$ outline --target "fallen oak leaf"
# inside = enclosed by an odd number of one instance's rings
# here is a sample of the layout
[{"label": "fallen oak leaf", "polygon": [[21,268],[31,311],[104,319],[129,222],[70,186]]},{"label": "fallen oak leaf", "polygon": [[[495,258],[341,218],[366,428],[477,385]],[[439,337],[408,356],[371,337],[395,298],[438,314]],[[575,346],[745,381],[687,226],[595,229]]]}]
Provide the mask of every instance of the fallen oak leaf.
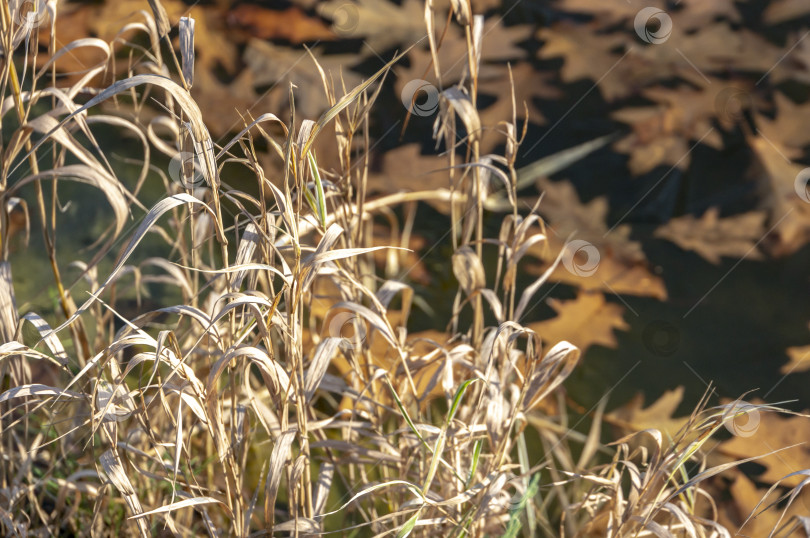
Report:
[{"label": "fallen oak leaf", "polygon": [[303,10],[296,6],[280,10],[270,9],[252,4],[240,4],[229,11],[227,15],[228,24],[246,31],[251,37],[268,40],[273,39],[284,40],[294,44],[323,40],[335,40],[337,37],[323,21],[317,18],[308,16]]},{"label": "fallen oak leaf", "polygon": [[[719,444],[718,448],[725,456],[735,459],[740,459],[768,455],[757,459],[757,463],[765,467],[765,471],[756,476],[756,480],[772,484],[785,479],[782,483],[789,487],[795,487],[804,479],[800,475],[784,479],[790,474],[802,469],[810,469],[810,448],[806,442],[810,433],[810,421],[806,415],[783,417],[774,412],[758,412],[751,412],[728,426],[734,437]],[[754,406],[763,402],[751,401]],[[776,453],[771,452],[788,447]]]},{"label": "fallen oak leaf", "polygon": [[801,33],[790,34],[788,38],[788,43],[795,43],[791,50],[789,50],[784,59],[769,75],[774,86],[788,80],[796,81],[805,84],[810,83],[810,40],[807,40],[808,33],[805,31]]},{"label": "fallen oak leaf", "polygon": [[[481,151],[485,153],[494,151],[498,144],[504,144],[503,129],[497,126],[506,118],[511,118],[513,113],[512,88],[507,67],[498,66],[496,77],[479,77],[478,91],[479,97],[492,96],[496,99],[494,103],[484,107],[479,104],[479,114],[483,128],[481,140]],[[538,126],[547,122],[537,105],[536,100],[554,100],[563,96],[562,90],[550,84],[554,77],[553,73],[540,71],[525,61],[512,66],[512,75],[515,82],[514,89],[515,117],[519,120],[526,120]]]},{"label": "fallen oak leaf", "polygon": [[699,79],[700,88],[682,86],[673,89],[658,87],[651,88],[641,91],[642,96],[659,104],[655,106],[625,108],[613,113],[611,117],[631,126],[632,132],[613,146],[617,151],[630,155],[629,167],[634,175],[645,174],[660,164],[686,170],[690,163],[690,148],[696,140],[717,150],[724,148],[721,133],[713,128],[713,120],[717,120],[723,128],[730,128],[743,119],[743,111],[753,105],[750,89],[741,83],[732,83],[710,78],[707,82]]},{"label": "fallen oak leaf", "polygon": [[545,343],[552,345],[561,341],[569,341],[585,353],[590,346],[597,345],[615,349],[618,344],[614,333],[615,329],[626,331],[631,327],[623,320],[624,306],[606,302],[603,293],[588,293],[580,291],[575,299],[566,301],[551,298],[547,302],[557,313],[556,317],[542,321],[529,323],[528,327],[536,332]]},{"label": "fallen oak leaf", "polygon": [[678,24],[689,30],[693,30],[707,26],[714,22],[720,18],[736,23],[741,22],[741,17],[734,0],[714,0],[710,1],[702,0],[681,0],[677,5],[681,8],[677,13],[677,20]]},{"label": "fallen oak leaf", "polygon": [[[634,262],[616,255],[611,250],[599,251],[598,262],[592,271],[577,271],[577,264],[589,266],[590,260],[578,260],[572,255],[572,271],[561,264],[550,275],[549,280],[577,287],[583,291],[600,291],[622,295],[650,297],[665,301],[668,296],[666,287],[661,277],[652,273],[645,260]],[[547,250],[535,245],[528,250],[531,254],[547,263],[553,262],[566,245],[565,241],[550,233]],[[526,271],[530,274],[541,274],[544,270],[539,267],[527,266]]]},{"label": "fallen oak leaf", "polygon": [[765,230],[764,223],[767,216],[765,212],[754,211],[725,218],[719,218],[719,208],[713,207],[706,211],[702,217],[698,218],[692,215],[687,215],[672,219],[653,233],[655,237],[663,238],[673,242],[683,249],[694,251],[711,263],[719,264],[722,256],[755,259],[762,259],[762,254],[756,248],[756,244],[760,241]]},{"label": "fallen oak leaf", "polygon": [[658,429],[666,440],[674,438],[683,425],[687,423],[689,417],[672,418],[683,398],[684,392],[684,386],[678,386],[677,388],[667,391],[648,407],[644,409],[644,395],[639,392],[626,404],[612,411],[605,416],[608,421],[619,426],[627,433],[649,429]]},{"label": "fallen oak leaf", "polygon": [[[368,180],[368,187],[370,192],[383,193],[387,194],[403,191],[413,191],[430,190],[450,187],[447,157],[435,154],[422,155],[420,144],[406,144],[383,153],[373,165]],[[449,204],[442,202],[430,202],[433,207],[444,214],[449,214]]]},{"label": "fallen oak leaf", "polygon": [[[597,197],[586,204],[581,203],[573,186],[567,181],[552,182],[544,177],[537,180],[538,189],[545,194],[537,210],[550,222],[547,245],[534,245],[528,250],[532,255],[550,264],[568,244],[563,238],[573,236],[580,246],[579,255],[588,255],[585,261],[573,252],[551,273],[550,280],[572,285],[584,290],[652,297],[666,301],[667,293],[662,278],[651,273],[640,243],[630,239],[631,228],[625,224],[609,228],[605,222],[608,211],[607,197]],[[526,270],[530,273],[542,272],[539,268],[529,266]]]},{"label": "fallen oak leaf", "polygon": [[[804,515],[810,505],[810,489],[805,488],[788,508],[770,505],[777,501],[783,492],[776,490],[767,495],[768,488],[757,488],[755,483],[737,468],[728,472],[735,477],[728,489],[729,495],[724,495],[717,500],[717,519],[719,523],[730,529],[739,529],[737,536],[768,536],[776,527],[781,514],[785,512],[782,524],[787,523],[791,518]],[[752,517],[746,521],[750,514]]]},{"label": "fallen oak leaf", "polygon": [[[330,106],[325,95],[320,72],[308,51],[283,47],[257,39],[250,39],[242,56],[252,77],[252,82],[255,87],[274,86],[287,96],[288,90],[286,82],[295,84],[296,113],[306,118],[316,118]],[[354,88],[362,82],[362,77],[349,68],[358,62],[358,56],[350,54],[324,55],[320,49],[313,49],[313,53],[326,74],[334,83],[337,88]]]},{"label": "fallen oak leaf", "polygon": [[785,374],[798,373],[810,370],[810,345],[806,346],[789,347],[786,351],[789,358],[789,362],[783,365],[780,369],[780,373]]},{"label": "fallen oak leaf", "polygon": [[778,92],[774,96],[776,111],[774,120],[762,114],[756,114],[756,124],[760,135],[764,138],[773,142],[779,146],[788,157],[796,157],[801,155],[800,150],[810,145],[810,136],[807,126],[810,121],[810,104],[805,103],[797,104],[783,94]]},{"label": "fallen oak leaf", "polygon": [[628,167],[632,175],[637,176],[645,174],[660,166],[665,166],[686,170],[691,162],[689,145],[683,137],[674,135],[664,135],[644,144],[639,144],[638,138],[634,133],[615,143],[613,147],[617,152],[629,154]]},{"label": "fallen oak leaf", "polygon": [[[527,50],[515,44],[531,38],[532,30],[526,26],[505,27],[500,19],[487,19],[484,24],[483,32],[486,37],[481,44],[479,80],[500,78],[503,83],[503,72],[506,62],[516,62],[526,58]],[[446,88],[458,82],[468,72],[468,50],[466,37],[461,28],[451,26],[444,32],[437,49],[438,63],[442,80],[430,80],[442,88]],[[409,67],[400,66],[394,67],[399,81],[397,92],[410,80],[434,77],[433,59],[429,47],[425,46],[414,47],[408,55]]]},{"label": "fallen oak leaf", "polygon": [[351,39],[362,39],[374,54],[381,54],[385,51],[403,44],[408,47],[425,37],[424,12],[423,3],[416,0],[405,0],[400,4],[384,0],[330,0],[317,3],[316,9],[319,15],[333,21],[332,29],[339,37]]},{"label": "fallen oak leaf", "polygon": [[[794,153],[790,149],[764,137],[751,135],[747,140],[760,166],[758,179],[765,193],[763,205],[769,212],[768,224],[770,232],[765,247],[771,255],[780,256],[791,254],[810,241],[810,203],[800,196],[800,186],[806,189],[806,185],[799,185],[805,167],[792,163],[788,156]],[[807,198],[807,192],[802,193]]]},{"label": "fallen oak leaf", "polygon": [[573,185],[567,180],[553,181],[541,176],[536,182],[538,191],[543,192],[543,198],[538,210],[551,225],[558,238],[574,235],[576,239],[584,240],[597,246],[601,253],[607,253],[631,264],[646,261],[640,242],[630,240],[630,227],[625,224],[609,229],[606,223],[609,208],[606,196],[597,196],[587,203],[582,203]]},{"label": "fallen oak leaf", "polygon": [[561,0],[556,3],[557,8],[563,11],[599,16],[600,20],[604,20],[607,24],[611,25],[624,20],[635,18],[638,12],[645,7],[653,7],[661,10],[665,7],[665,3],[661,0],[602,0],[598,2],[591,0]]},{"label": "fallen oak leaf", "polygon": [[763,14],[763,19],[766,24],[775,25],[802,17],[810,13],[810,4],[804,0],[771,0],[767,5]]},{"label": "fallen oak leaf", "polygon": [[626,55],[618,54],[611,51],[628,47],[632,43],[630,35],[620,34],[598,34],[599,25],[595,24],[579,25],[568,22],[563,22],[540,30],[537,37],[545,42],[538,52],[539,59],[563,58],[564,62],[560,72],[561,79],[567,83],[588,79],[598,84],[599,91],[608,102],[631,95],[634,87],[642,82],[638,77],[637,70],[631,69],[629,64],[625,63]]},{"label": "fallen oak leaf", "polygon": [[677,13],[673,17],[672,31],[664,46],[634,47],[629,55],[637,70],[643,70],[644,66],[648,66],[646,75],[648,83],[657,80],[665,81],[675,76],[685,76],[690,79],[696,76],[701,78],[731,72],[769,73],[784,55],[784,50],[770,43],[764,38],[752,31],[744,28],[735,28],[726,20],[702,27],[694,32],[688,32],[688,24],[682,24]]}]

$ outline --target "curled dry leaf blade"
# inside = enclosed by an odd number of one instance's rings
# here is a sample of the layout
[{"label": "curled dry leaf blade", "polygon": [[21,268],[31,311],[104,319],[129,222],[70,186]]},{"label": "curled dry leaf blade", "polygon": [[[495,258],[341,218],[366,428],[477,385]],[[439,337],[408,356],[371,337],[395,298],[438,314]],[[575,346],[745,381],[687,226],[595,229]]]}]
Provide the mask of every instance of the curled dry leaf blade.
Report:
[{"label": "curled dry leaf blade", "polygon": [[[123,496],[129,510],[136,516],[143,513],[142,506],[138,497],[118,455],[113,449],[109,449],[99,457],[99,463],[112,484]],[[135,523],[140,535],[143,537],[149,536],[148,528],[145,521],[140,518],[135,520]]]},{"label": "curled dry leaf blade", "polygon": [[480,259],[472,249],[467,246],[463,246],[454,253],[452,259],[452,263],[453,271],[461,287],[468,296],[485,286],[485,275],[483,266]]}]

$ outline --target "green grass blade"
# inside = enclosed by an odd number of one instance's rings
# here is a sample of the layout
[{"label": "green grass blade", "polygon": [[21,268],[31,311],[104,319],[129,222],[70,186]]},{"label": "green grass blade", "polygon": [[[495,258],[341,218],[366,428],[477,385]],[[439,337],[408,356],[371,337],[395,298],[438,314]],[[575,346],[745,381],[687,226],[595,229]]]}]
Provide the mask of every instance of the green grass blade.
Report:
[{"label": "green grass blade", "polygon": [[474,447],[472,463],[469,475],[466,484],[466,488],[470,487],[476,471],[478,466],[480,455],[483,443],[483,439],[480,439],[475,442]]},{"label": "green grass blade", "polygon": [[466,381],[460,385],[456,392],[448,414],[446,422],[446,427],[451,422],[454,417],[462,398],[468,387],[472,383],[480,380],[479,378],[475,378]]},{"label": "green grass blade", "polygon": [[307,156],[315,182],[316,188],[317,213],[322,226],[322,227],[326,228],[326,221],[327,217],[326,212],[326,207],[325,196],[322,182],[317,163],[314,154],[310,151]]},{"label": "green grass blade", "polygon": [[405,538],[410,535],[414,528],[418,520],[418,518],[421,512],[421,507],[399,530],[397,533],[397,538]]}]

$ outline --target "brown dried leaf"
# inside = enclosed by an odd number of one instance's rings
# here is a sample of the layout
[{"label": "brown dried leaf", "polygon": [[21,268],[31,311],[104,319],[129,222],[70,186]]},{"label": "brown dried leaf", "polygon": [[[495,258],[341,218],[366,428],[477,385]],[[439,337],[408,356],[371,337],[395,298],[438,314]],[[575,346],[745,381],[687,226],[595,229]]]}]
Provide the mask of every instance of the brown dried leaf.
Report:
[{"label": "brown dried leaf", "polygon": [[[757,480],[773,484],[791,473],[805,469],[810,469],[810,448],[806,442],[810,434],[810,419],[803,416],[794,416],[786,417],[770,412],[760,412],[755,415],[750,413],[746,422],[741,429],[741,433],[720,444],[719,448],[724,455],[736,459],[748,458],[770,453],[775,450],[787,447],[793,447],[756,460],[758,464],[765,466],[766,470],[756,477]],[[799,475],[788,478],[783,484],[790,487],[798,485],[803,477]],[[752,401],[752,405],[763,402]]]},{"label": "brown dried leaf", "polygon": [[375,167],[370,175],[368,183],[371,192],[391,193],[401,191],[410,191],[429,190],[439,188],[449,188],[449,175],[446,169],[448,165],[447,158],[434,154],[422,155],[420,144],[407,144],[386,152],[381,157],[379,166]]},{"label": "brown dried leaf", "polygon": [[644,398],[640,392],[629,402],[623,406],[607,414],[606,416],[617,421],[626,423],[634,432],[652,428],[662,432],[664,438],[673,437],[689,418],[672,418],[682,400],[684,391],[684,386],[680,386],[673,390],[667,391],[657,400],[647,408],[643,408]]},{"label": "brown dried leaf", "polygon": [[[448,87],[458,82],[467,71],[468,61],[467,44],[465,34],[459,27],[451,26],[447,31],[437,50],[439,67],[441,72],[441,81],[433,80],[434,72],[431,53],[428,48],[420,47],[414,48],[408,55],[409,67],[399,66],[394,69],[398,79],[397,91],[401,92],[403,86],[413,79],[426,79],[442,88]],[[504,63],[525,59],[527,50],[515,44],[530,38],[532,31],[526,26],[504,27],[500,18],[492,18],[485,21],[483,32],[485,36],[481,50],[481,65],[479,73],[479,84],[485,80],[508,84],[508,76],[505,80]],[[439,24],[439,28],[443,30],[443,24]]]},{"label": "brown dried leaf", "polygon": [[316,9],[320,15],[333,21],[332,29],[339,36],[345,38],[362,38],[370,49],[378,54],[384,51],[404,44],[406,48],[425,37],[424,10],[422,3],[417,0],[406,0],[399,4],[383,0],[330,0],[317,3]]},{"label": "brown dried leaf", "polygon": [[736,23],[740,22],[741,18],[736,6],[734,0],[714,0],[710,1],[702,0],[681,0],[678,5],[682,6],[682,11],[680,11],[676,17],[676,24],[691,30],[709,25],[717,19],[722,18]]},{"label": "brown dried leaf", "polygon": [[462,246],[452,255],[452,264],[453,272],[461,287],[468,296],[485,286],[485,275],[483,265],[481,261],[473,250],[468,246]]},{"label": "brown dried leaf", "polygon": [[[251,82],[254,86],[262,86],[273,85],[286,95],[289,83],[295,84],[296,114],[313,120],[330,107],[324,92],[320,72],[307,51],[278,46],[258,39],[250,39],[243,55],[248,70],[252,75]],[[350,54],[324,55],[316,48],[313,52],[327,76],[331,78],[338,90],[338,95],[342,94],[342,78],[346,88],[354,88],[362,82],[361,76],[348,69],[358,62],[358,56]]]},{"label": "brown dried leaf", "polygon": [[785,52],[782,48],[772,44],[761,36],[746,28],[733,28],[729,22],[720,22],[702,27],[693,33],[675,17],[671,34],[663,46],[634,47],[631,55],[638,71],[647,71],[648,81],[668,79],[673,76],[681,75],[690,79],[709,77],[714,73],[737,72],[767,73],[783,58]]},{"label": "brown dried leaf", "polygon": [[[662,279],[650,272],[640,243],[630,240],[630,226],[621,224],[610,231],[605,222],[608,209],[606,197],[598,197],[583,205],[573,187],[568,181],[552,182],[542,177],[538,182],[538,188],[545,193],[538,210],[550,221],[552,233],[548,233],[548,243],[533,245],[529,250],[534,256],[550,264],[567,245],[565,238],[572,236],[579,246],[576,250],[587,255],[587,260],[580,260],[576,252],[572,252],[568,263],[560,264],[551,275],[550,280],[576,286],[585,291],[601,290],[605,292],[654,297],[664,301],[668,296]],[[527,272],[536,274],[544,270],[530,267]]]},{"label": "brown dried leaf", "polygon": [[766,194],[763,204],[769,211],[768,226],[772,228],[765,246],[772,255],[779,256],[791,254],[810,241],[810,204],[799,196],[800,189],[805,189],[804,196],[807,196],[806,185],[800,184],[803,167],[790,161],[789,156],[793,153],[790,149],[762,136],[751,136],[748,141],[760,163],[761,172],[757,177]]},{"label": "brown dried leaf", "polygon": [[801,17],[810,13],[810,4],[804,0],[771,0],[767,5],[763,14],[763,19],[767,24],[774,25]]},{"label": "brown dried leaf", "polygon": [[632,133],[615,144],[615,150],[629,154],[631,158],[629,166],[635,176],[648,172],[658,165],[663,165],[687,169],[690,163],[690,149],[696,141],[719,150],[723,147],[721,133],[712,126],[715,119],[725,128],[730,128],[743,118],[743,111],[753,105],[749,88],[737,83],[729,83],[716,79],[698,80],[702,87],[697,90],[685,85],[674,89],[655,87],[640,92],[644,97],[661,104],[657,106],[621,109],[610,116],[632,126]]},{"label": "brown dried leaf", "polygon": [[294,44],[322,40],[333,40],[337,37],[321,19],[309,16],[296,5],[285,9],[270,9],[252,4],[240,4],[229,11],[227,15],[227,21],[229,25],[235,26],[247,32],[252,37],[264,40],[281,39]]},{"label": "brown dried leaf", "polygon": [[810,135],[807,126],[810,121],[810,103],[797,104],[781,93],[777,92],[774,97],[774,101],[776,108],[776,115],[773,120],[764,115],[756,115],[756,123],[760,135],[778,145],[787,149],[786,153],[790,158],[800,154],[796,151],[810,144]]},{"label": "brown dried leaf", "polygon": [[672,219],[655,231],[655,236],[670,240],[685,250],[694,251],[713,264],[719,264],[722,256],[753,259],[762,259],[762,255],[756,248],[756,244],[761,240],[764,233],[764,222],[767,215],[763,212],[756,211],[724,218],[719,218],[719,208],[713,207],[706,211],[702,217],[698,218],[688,215]]},{"label": "brown dried leaf", "polygon": [[564,57],[564,62],[561,72],[561,79],[567,83],[585,79],[598,83],[599,89],[605,99],[610,101],[627,96],[631,92],[631,88],[641,81],[635,81],[638,77],[637,71],[630,69],[625,57],[611,51],[631,44],[630,36],[622,34],[598,34],[598,24],[577,25],[570,23],[561,23],[548,28],[540,29],[538,37],[546,42],[538,54],[541,59]]},{"label": "brown dried leaf", "polygon": [[613,329],[629,330],[629,325],[623,320],[624,307],[616,304],[606,302],[603,293],[587,293],[580,291],[575,300],[563,301],[556,299],[549,299],[548,303],[558,314],[556,318],[528,324],[529,328],[535,331],[546,343],[551,344],[565,340],[569,341],[584,352],[592,345],[600,345],[610,348],[616,348],[618,344]]},{"label": "brown dried leaf", "polygon": [[665,2],[661,0],[601,0],[598,2],[591,0],[562,0],[556,3],[560,10],[578,13],[597,15],[608,24],[613,24],[620,21],[634,18],[640,9],[649,6],[661,9],[665,8]]},{"label": "brown dried leaf", "polygon": [[790,360],[780,368],[780,373],[787,374],[794,373],[798,373],[810,370],[810,346],[800,346],[796,347],[791,347],[786,350],[788,356]]},{"label": "brown dried leaf", "polygon": [[[783,510],[782,505],[762,511],[779,498],[779,492],[773,492],[765,498],[768,488],[757,488],[755,483],[739,470],[735,470],[731,473],[735,478],[729,489],[730,496],[724,495],[718,504],[718,522],[730,529],[740,529],[736,536],[768,536],[776,527],[777,522]],[[810,505],[810,490],[804,488],[797,498],[787,510],[781,524],[788,522],[792,516],[805,516]],[[755,517],[748,521],[743,528],[739,528],[752,513]],[[786,536],[801,536],[801,534],[789,534]]]},{"label": "brown dried leaf", "polygon": [[543,194],[543,199],[538,209],[551,225],[558,239],[574,234],[575,238],[587,241],[599,248],[601,254],[608,254],[629,262],[641,262],[646,259],[641,249],[640,243],[629,239],[631,228],[627,225],[620,225],[610,231],[605,221],[608,213],[608,202],[605,196],[596,197],[587,203],[582,203],[573,185],[568,180],[552,181],[541,177],[537,182],[537,187]]}]

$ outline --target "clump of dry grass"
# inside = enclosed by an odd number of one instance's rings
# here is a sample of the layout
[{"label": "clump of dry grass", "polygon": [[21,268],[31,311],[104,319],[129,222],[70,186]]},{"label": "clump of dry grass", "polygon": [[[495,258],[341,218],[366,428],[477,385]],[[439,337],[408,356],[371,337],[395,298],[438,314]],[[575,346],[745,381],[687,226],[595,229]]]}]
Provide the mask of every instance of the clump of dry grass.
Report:
[{"label": "clump of dry grass", "polygon": [[[0,527],[6,535],[48,534],[223,535],[349,533],[411,535],[729,536],[706,509],[700,482],[723,467],[686,476],[685,463],[697,459],[702,442],[727,419],[727,411],[699,409],[677,439],[668,443],[654,430],[652,451],[621,439],[616,450],[601,444],[602,401],[587,435],[571,428],[559,388],[577,365],[580,350],[565,341],[544,350],[537,334],[521,324],[523,314],[560,259],[528,288],[518,289],[517,274],[529,246],[546,240],[541,218],[517,211],[515,166],[521,131],[514,117],[498,126],[506,146],[505,156],[481,155],[477,144],[482,127],[476,111],[477,56],[483,18],[470,16],[465,3],[452,3],[456,22],[467,28],[469,53],[467,83],[442,91],[435,135],[448,151],[448,188],[368,199],[366,189],[369,113],[388,67],[340,98],[324,74],[324,88],[331,107],[320,119],[284,122],[269,112],[246,122],[242,131],[222,146],[214,142],[188,89],[192,85],[193,23],[180,23],[181,58],[164,57],[169,25],[158,5],[111,44],[89,39],[69,46],[97,47],[105,58],[72,87],[60,88],[50,65],[32,72],[38,34],[21,27],[20,3],[3,4],[3,88],[6,137],[0,192],[2,258],[0,269],[2,457],[0,461]],[[409,201],[437,199],[452,205],[452,267],[459,284],[447,341],[416,342],[407,334],[414,290],[375,267],[370,229],[375,217]],[[86,182],[101,190],[112,207],[115,223],[91,260],[79,264],[92,293],[78,308],[59,272],[55,254],[56,196],[45,196],[45,180]],[[53,329],[35,312],[17,318],[9,261],[6,201],[31,182],[64,321]],[[92,126],[101,123],[132,133],[142,146],[142,170],[134,186],[123,182],[94,137]],[[145,34],[150,46],[124,77],[81,103],[85,83],[106,71],[119,49],[132,49],[133,33]],[[175,286],[178,300],[127,319],[117,308],[122,294],[141,294],[151,282]],[[316,162],[317,136],[330,121],[335,123],[341,168],[328,174]],[[511,203],[497,239],[484,238],[483,213],[498,185]],[[164,113],[144,125],[138,116],[87,115],[98,105],[117,101],[136,111],[155,100]],[[162,178],[167,193],[152,208],[143,207],[137,196],[151,169]],[[170,255],[134,262],[139,245],[147,236],[160,238]],[[246,168],[256,180],[254,194],[228,185],[225,169]],[[127,241],[101,282],[96,268],[123,236]],[[266,146],[284,174],[269,178],[257,145]],[[154,151],[173,159],[172,178],[152,165]],[[482,262],[486,245],[494,245],[497,269],[488,275]],[[538,434],[545,453],[529,453],[528,431]],[[322,289],[331,290],[325,316],[317,315]],[[34,326],[40,339],[25,341],[22,326]],[[141,215],[136,228],[125,232],[130,214]],[[340,361],[348,375],[338,376],[329,366]],[[389,261],[396,264],[399,245],[390,245]]]}]

